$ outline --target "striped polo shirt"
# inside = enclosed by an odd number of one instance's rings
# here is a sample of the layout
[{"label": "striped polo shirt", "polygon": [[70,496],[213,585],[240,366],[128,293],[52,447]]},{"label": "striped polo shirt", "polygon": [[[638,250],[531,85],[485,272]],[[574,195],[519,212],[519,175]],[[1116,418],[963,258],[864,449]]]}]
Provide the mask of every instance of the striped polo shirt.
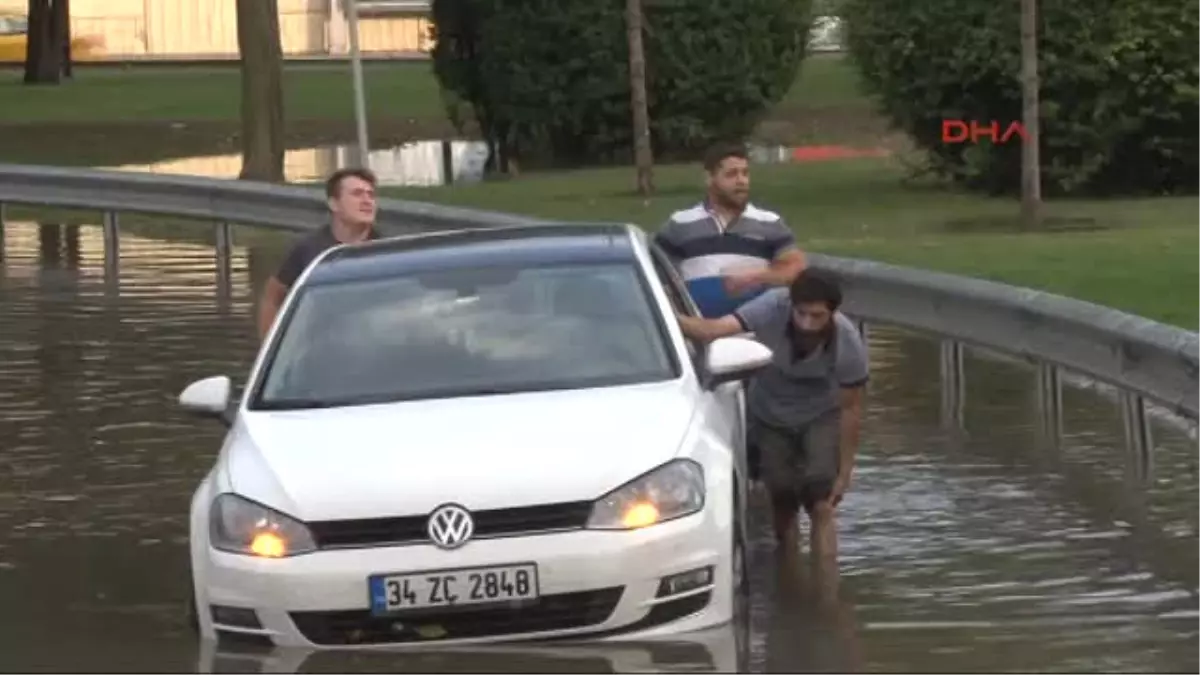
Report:
[{"label": "striped polo shirt", "polygon": [[705,201],[691,208],[675,212],[654,238],[658,246],[672,259],[702,315],[711,319],[729,314],[742,304],[762,293],[766,287],[751,290],[732,298],[724,289],[721,277],[731,272],[753,268],[765,268],[784,251],[795,246],[795,237],[781,215],[749,204],[733,222],[725,225]]}]

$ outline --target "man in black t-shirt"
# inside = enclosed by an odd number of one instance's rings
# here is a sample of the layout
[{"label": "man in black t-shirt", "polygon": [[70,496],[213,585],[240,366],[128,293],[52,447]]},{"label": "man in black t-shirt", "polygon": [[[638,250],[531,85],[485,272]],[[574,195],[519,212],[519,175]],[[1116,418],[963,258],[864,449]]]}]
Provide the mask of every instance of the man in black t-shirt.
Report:
[{"label": "man in black t-shirt", "polygon": [[325,187],[331,218],[330,224],[306,235],[294,244],[276,274],[268,280],[262,293],[258,321],[260,339],[265,338],[291,288],[310,263],[328,249],[340,244],[361,242],[378,238],[374,225],[377,207],[376,198],[377,178],[368,168],[344,168],[335,172],[327,179]]}]

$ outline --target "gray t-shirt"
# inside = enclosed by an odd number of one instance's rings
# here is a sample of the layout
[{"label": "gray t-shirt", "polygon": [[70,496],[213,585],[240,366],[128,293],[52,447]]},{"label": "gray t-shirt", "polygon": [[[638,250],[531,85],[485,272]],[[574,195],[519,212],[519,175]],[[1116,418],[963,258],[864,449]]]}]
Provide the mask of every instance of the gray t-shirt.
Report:
[{"label": "gray t-shirt", "polygon": [[833,338],[826,344],[818,347],[800,359],[796,358],[792,339],[791,304],[787,288],[775,288],[746,303],[734,313],[745,329],[773,351],[773,362],[751,380],[747,401],[749,412],[765,424],[788,429],[798,429],[838,407],[840,388],[863,386],[869,378],[869,361],[867,349],[857,329],[851,321],[839,312],[834,312],[835,329]]}]

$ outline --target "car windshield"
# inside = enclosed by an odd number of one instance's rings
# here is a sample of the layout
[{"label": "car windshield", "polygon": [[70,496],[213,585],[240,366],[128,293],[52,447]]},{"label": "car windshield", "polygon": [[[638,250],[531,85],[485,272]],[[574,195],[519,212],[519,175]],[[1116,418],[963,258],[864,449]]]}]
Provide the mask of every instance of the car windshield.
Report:
[{"label": "car windshield", "polygon": [[583,388],[666,380],[679,376],[661,318],[636,267],[625,263],[439,270],[394,277],[319,284],[301,290],[251,406],[256,409],[288,409],[326,407],[431,398]]}]

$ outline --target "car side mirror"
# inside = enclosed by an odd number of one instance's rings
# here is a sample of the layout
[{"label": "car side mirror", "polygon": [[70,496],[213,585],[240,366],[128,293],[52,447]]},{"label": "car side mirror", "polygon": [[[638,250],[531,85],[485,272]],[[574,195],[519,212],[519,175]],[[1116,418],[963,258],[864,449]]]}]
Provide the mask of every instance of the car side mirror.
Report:
[{"label": "car side mirror", "polygon": [[231,426],[233,419],[231,408],[232,383],[229,377],[221,375],[210,377],[195,381],[188,385],[179,396],[179,405],[186,410],[200,416],[219,419],[227,426]]},{"label": "car side mirror", "polygon": [[709,345],[705,355],[705,388],[710,390],[728,382],[747,379],[771,362],[773,355],[772,350],[756,340],[744,337],[726,337],[715,340]]}]

